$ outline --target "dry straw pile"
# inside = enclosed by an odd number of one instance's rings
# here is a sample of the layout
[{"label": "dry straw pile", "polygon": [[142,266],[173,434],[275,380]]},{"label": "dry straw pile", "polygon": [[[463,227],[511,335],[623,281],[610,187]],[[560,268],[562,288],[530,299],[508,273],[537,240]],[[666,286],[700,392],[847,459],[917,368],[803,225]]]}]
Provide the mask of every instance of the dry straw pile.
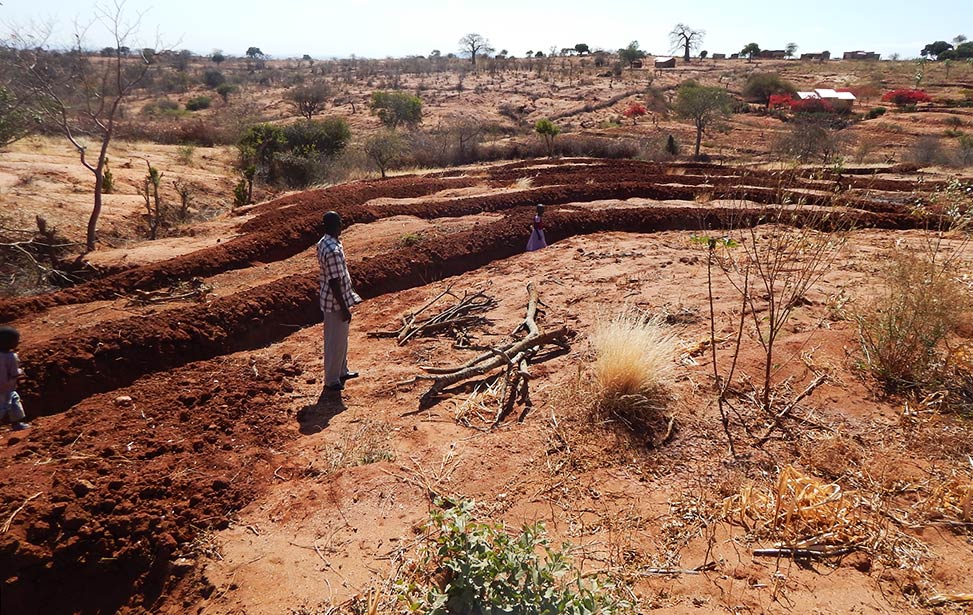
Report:
[{"label": "dry straw pile", "polygon": [[867,542],[875,529],[864,514],[860,499],[853,493],[846,492],[837,484],[824,482],[800,472],[791,465],[782,470],[774,487],[767,488],[750,485],[744,486],[739,493],[723,501],[723,516],[732,522],[738,523],[758,537],[775,539],[788,546],[845,547],[861,545]]},{"label": "dry straw pile", "polygon": [[754,539],[775,541],[775,548],[762,550],[764,555],[801,556],[835,556],[861,549],[872,553],[890,563],[914,565],[927,554],[926,548],[917,540],[905,534],[876,509],[876,503],[863,497],[860,493],[843,490],[837,483],[828,483],[803,473],[789,465],[780,471],[775,485],[762,487],[754,485],[743,486],[739,493],[723,500],[722,518],[745,528]]}]

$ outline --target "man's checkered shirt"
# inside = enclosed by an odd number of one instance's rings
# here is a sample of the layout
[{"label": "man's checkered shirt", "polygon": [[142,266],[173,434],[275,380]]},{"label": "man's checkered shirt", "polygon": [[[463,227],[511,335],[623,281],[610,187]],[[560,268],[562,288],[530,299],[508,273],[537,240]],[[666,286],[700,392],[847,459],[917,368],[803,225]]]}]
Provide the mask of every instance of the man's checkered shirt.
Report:
[{"label": "man's checkered shirt", "polygon": [[317,244],[317,255],[320,266],[319,280],[320,284],[320,306],[323,313],[341,311],[341,306],[334,296],[329,285],[329,280],[337,278],[346,304],[349,308],[361,302],[361,298],[352,290],[352,284],[341,243],[336,238],[326,235]]}]

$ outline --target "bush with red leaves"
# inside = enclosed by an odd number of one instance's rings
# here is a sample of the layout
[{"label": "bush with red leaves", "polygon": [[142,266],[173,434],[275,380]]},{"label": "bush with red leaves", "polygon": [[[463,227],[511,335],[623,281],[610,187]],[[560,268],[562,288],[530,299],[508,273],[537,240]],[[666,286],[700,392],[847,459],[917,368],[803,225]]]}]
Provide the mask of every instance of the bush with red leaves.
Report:
[{"label": "bush with red leaves", "polygon": [[642,103],[633,102],[630,106],[623,111],[623,115],[627,118],[633,119],[633,122],[637,121],[637,118],[646,115],[647,111],[646,107]]},{"label": "bush with red leaves", "polygon": [[792,105],[793,101],[790,95],[782,94],[773,94],[769,96],[768,107],[772,109],[779,109],[788,108]]},{"label": "bush with red leaves", "polygon": [[817,98],[811,98],[807,99],[790,101],[790,109],[795,113],[833,113],[834,109],[830,102]]},{"label": "bush with red leaves", "polygon": [[899,89],[887,92],[880,98],[884,102],[890,102],[901,107],[915,105],[921,102],[929,102],[933,99],[922,90],[910,89]]}]

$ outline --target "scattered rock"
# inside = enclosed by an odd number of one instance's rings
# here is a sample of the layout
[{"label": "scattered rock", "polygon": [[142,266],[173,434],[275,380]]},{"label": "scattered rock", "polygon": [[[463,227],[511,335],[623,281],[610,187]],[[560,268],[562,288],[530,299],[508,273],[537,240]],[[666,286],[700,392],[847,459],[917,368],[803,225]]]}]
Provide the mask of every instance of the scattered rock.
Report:
[{"label": "scattered rock", "polygon": [[119,406],[126,407],[132,405],[134,399],[130,396],[124,395],[123,396],[119,396],[115,398],[115,404]]},{"label": "scattered rock", "polygon": [[77,497],[82,497],[95,489],[95,485],[89,481],[85,479],[81,479],[72,486],[72,490]]}]

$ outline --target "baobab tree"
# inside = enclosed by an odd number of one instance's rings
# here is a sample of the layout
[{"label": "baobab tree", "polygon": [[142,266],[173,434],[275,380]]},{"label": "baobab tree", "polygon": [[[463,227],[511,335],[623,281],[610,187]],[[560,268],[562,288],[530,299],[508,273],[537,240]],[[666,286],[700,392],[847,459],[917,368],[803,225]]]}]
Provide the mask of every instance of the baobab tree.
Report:
[{"label": "baobab tree", "polygon": [[684,61],[688,63],[690,60],[691,51],[698,49],[702,43],[705,33],[703,30],[694,30],[686,24],[678,23],[670,33],[670,39],[673,53],[682,49]]},{"label": "baobab tree", "polygon": [[469,55],[471,59],[471,64],[475,65],[477,54],[487,54],[494,51],[488,39],[477,33],[471,33],[464,36],[459,40],[460,48],[460,53],[464,55]]},{"label": "baobab tree", "polygon": [[[140,84],[154,65],[143,51],[131,58],[126,51],[144,48],[128,44],[137,35],[142,15],[138,14],[131,20],[126,17],[124,1],[111,4],[95,6],[93,24],[75,31],[75,44],[69,51],[61,52],[47,48],[47,40],[51,34],[50,27],[34,33],[17,28],[7,39],[15,49],[16,69],[20,77],[18,83],[37,101],[42,123],[63,134],[79,156],[81,164],[93,174],[93,204],[87,227],[86,251],[95,250],[97,224],[102,210],[103,181],[109,146],[114,135],[121,104]],[[95,23],[103,28],[112,42],[112,54],[95,62],[86,51],[85,34]],[[160,45],[156,43],[155,50],[159,54]]]}]

